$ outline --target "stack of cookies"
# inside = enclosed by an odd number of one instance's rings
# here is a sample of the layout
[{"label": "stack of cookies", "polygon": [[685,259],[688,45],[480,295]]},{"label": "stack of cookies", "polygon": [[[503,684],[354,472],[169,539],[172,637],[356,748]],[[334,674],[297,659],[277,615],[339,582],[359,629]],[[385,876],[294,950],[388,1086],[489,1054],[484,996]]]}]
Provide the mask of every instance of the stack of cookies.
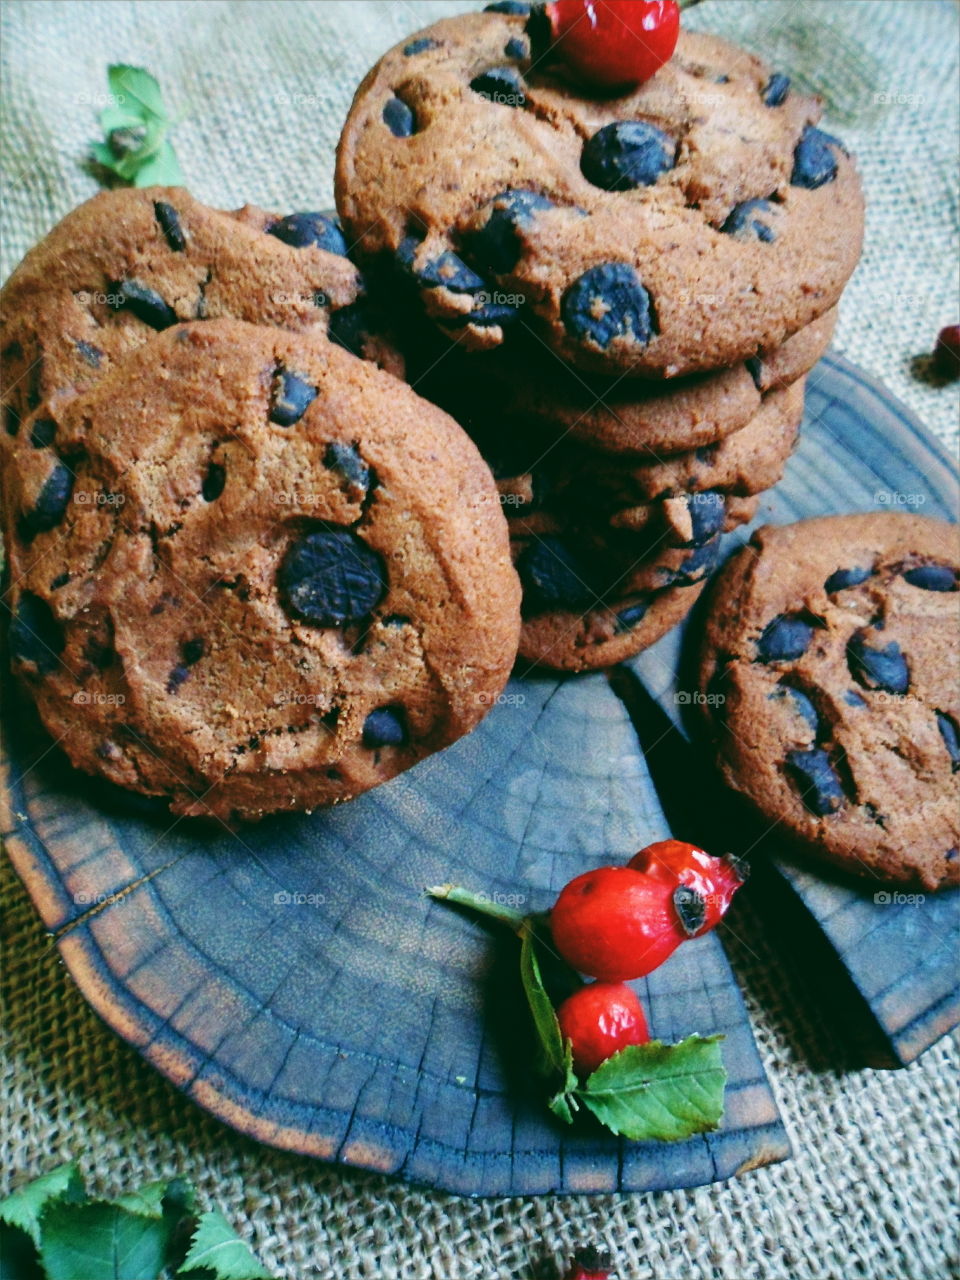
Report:
[{"label": "stack of cookies", "polygon": [[387,53],[362,82],[337,151],[337,203],[351,251],[372,278],[406,342],[410,382],[466,426],[495,472],[524,593],[521,655],[532,663],[577,671],[621,661],[651,644],[686,615],[718,560],[721,534],[752,517],[762,493],[778,481],[801,426],[804,378],[830,342],[838,297],[860,256],[863,200],[853,163],[838,140],[818,129],[819,105],[751,55],[714,37],[682,33],[673,59],[640,88],[604,99],[568,82],[526,6],[513,3],[439,22]]}]

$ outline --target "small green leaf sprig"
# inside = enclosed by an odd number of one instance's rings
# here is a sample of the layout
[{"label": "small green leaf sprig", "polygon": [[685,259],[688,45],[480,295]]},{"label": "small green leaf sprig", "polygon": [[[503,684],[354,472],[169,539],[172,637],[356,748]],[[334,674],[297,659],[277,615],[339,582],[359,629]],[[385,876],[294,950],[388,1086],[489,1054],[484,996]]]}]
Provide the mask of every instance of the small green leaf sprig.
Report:
[{"label": "small green leaf sprig", "polygon": [[76,1164],[69,1163],[20,1187],[0,1203],[0,1243],[4,1257],[3,1275],[19,1276],[41,1275],[46,1280],[209,1280],[270,1280],[270,1275],[219,1211],[196,1213],[194,1188],[183,1178],[153,1182],[111,1201],[89,1196]]},{"label": "small green leaf sprig", "polygon": [[[509,926],[520,939],[520,977],[536,1033],[539,1071],[551,1081],[550,1110],[563,1122],[570,1124],[582,1106],[612,1133],[634,1140],[676,1141],[716,1129],[722,1118],[726,1075],[720,1047],[723,1035],[691,1035],[674,1045],[655,1040],[622,1048],[581,1081],[574,1070],[571,1041],[563,1037],[554,1007],[542,976],[541,957],[549,935],[546,915],[524,916],[521,912],[460,887],[448,884],[430,887],[425,891],[433,898],[467,908]],[[571,989],[580,983],[579,977],[565,965]]]},{"label": "small green leaf sprig", "polygon": [[145,69],[123,64],[115,64],[108,67],[109,104],[100,114],[99,120],[106,141],[91,143],[91,155],[98,165],[118,178],[135,187],[185,185],[176,155],[167,135],[174,121],[168,116],[157,80]]}]

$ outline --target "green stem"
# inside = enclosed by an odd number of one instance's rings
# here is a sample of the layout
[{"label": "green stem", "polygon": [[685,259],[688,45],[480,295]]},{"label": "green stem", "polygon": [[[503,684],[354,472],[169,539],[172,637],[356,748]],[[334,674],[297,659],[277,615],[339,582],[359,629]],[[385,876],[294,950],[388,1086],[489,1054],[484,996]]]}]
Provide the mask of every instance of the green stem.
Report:
[{"label": "green stem", "polygon": [[468,908],[506,925],[519,934],[524,927],[525,917],[520,910],[492,901],[488,896],[475,893],[462,887],[450,884],[429,887],[425,890],[428,895],[438,900],[445,901]]}]

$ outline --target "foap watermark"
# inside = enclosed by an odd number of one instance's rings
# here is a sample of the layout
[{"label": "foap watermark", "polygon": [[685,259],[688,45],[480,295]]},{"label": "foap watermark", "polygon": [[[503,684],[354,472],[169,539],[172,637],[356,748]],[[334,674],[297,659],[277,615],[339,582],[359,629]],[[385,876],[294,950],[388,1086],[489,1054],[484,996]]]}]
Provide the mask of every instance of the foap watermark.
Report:
[{"label": "foap watermark", "polygon": [[519,307],[526,304],[526,295],[520,292],[490,291],[482,290],[473,295],[475,302],[478,306],[496,306]]},{"label": "foap watermark", "polygon": [[875,92],[872,96],[872,100],[875,105],[881,105],[912,108],[918,108],[924,106],[926,100],[924,95],[919,93],[908,93],[898,90],[887,90],[889,91]]},{"label": "foap watermark", "polygon": [[916,906],[924,903],[926,896],[922,893],[906,893],[898,891],[878,891],[873,896],[874,903],[878,905]]},{"label": "foap watermark", "polygon": [[121,706],[125,704],[126,698],[124,694],[114,693],[106,693],[99,691],[78,690],[72,696],[71,701],[78,705],[105,706]]},{"label": "foap watermark", "polygon": [[892,507],[919,507],[925,505],[927,498],[926,494],[919,492],[907,492],[892,490],[879,490],[874,495],[874,500],[878,505]]},{"label": "foap watermark", "polygon": [[108,893],[98,893],[79,891],[72,896],[74,904],[80,906],[100,906],[117,903],[123,899],[123,893],[114,892]]},{"label": "foap watermark", "polygon": [[328,708],[330,703],[329,696],[316,693],[305,693],[301,691],[280,691],[274,695],[273,702],[275,706],[279,707],[291,705]]},{"label": "foap watermark", "polygon": [[726,700],[725,695],[718,693],[708,693],[698,690],[679,690],[674,695],[674,702],[678,705],[717,706],[724,704]]},{"label": "foap watermark", "polygon": [[72,497],[73,502],[77,505],[85,505],[95,507],[111,506],[116,507],[124,505],[126,498],[124,494],[100,490],[95,491],[85,490],[75,490]]},{"label": "foap watermark", "polygon": [[490,707],[496,705],[521,706],[525,704],[527,698],[523,693],[503,692],[497,694],[481,691],[476,696],[479,703],[484,706]]},{"label": "foap watermark", "polygon": [[289,506],[301,508],[310,508],[324,505],[326,500],[322,494],[303,491],[294,490],[290,491],[278,491],[274,496],[275,503],[282,506]]},{"label": "foap watermark", "polygon": [[522,908],[528,900],[523,893],[511,892],[507,893],[496,891],[490,894],[481,891],[475,894],[477,901],[481,903],[518,909]]},{"label": "foap watermark", "polygon": [[273,894],[273,902],[277,905],[288,905],[320,907],[324,905],[326,901],[325,894],[318,892],[308,892],[280,890]]},{"label": "foap watermark", "polygon": [[323,308],[330,305],[330,295],[322,290],[312,290],[310,291],[275,291],[270,294],[270,300],[274,305],[285,306],[302,306]]},{"label": "foap watermark", "polygon": [[73,96],[72,100],[75,105],[91,107],[102,109],[108,107],[116,107],[123,106],[127,101],[126,95],[109,92],[96,92],[82,91]]}]

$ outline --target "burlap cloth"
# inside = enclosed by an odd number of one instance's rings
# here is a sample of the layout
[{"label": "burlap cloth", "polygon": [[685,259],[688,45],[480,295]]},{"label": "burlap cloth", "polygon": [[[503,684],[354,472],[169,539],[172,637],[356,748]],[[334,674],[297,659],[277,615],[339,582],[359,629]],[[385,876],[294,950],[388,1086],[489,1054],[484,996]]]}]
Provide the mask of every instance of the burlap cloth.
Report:
[{"label": "burlap cloth", "polygon": [[[803,956],[783,957],[767,947],[761,921],[748,922],[749,949],[729,939],[728,950],[746,997],[764,1062],[795,1146],[795,1159],[717,1187],[654,1195],[471,1202],[273,1152],[237,1136],[189,1104],[99,1023],[74,989],[5,863],[6,1027],[0,1164],[4,1186],[76,1156],[95,1185],[112,1193],[140,1180],[184,1172],[235,1220],[278,1275],[290,1280],[395,1277],[452,1280],[550,1275],[576,1244],[595,1236],[615,1250],[621,1280],[667,1278],[943,1277],[957,1273],[956,1166],[956,1043],[944,1040],[904,1072],[843,1071],[844,1051],[816,1017],[816,994],[803,985]],[[334,144],[354,86],[376,56],[403,35],[464,4],[420,0],[278,3],[273,0],[159,0],[68,3],[37,1],[4,5],[2,276],[58,218],[97,189],[81,165],[110,60],[146,65],[160,78],[169,106],[186,117],[176,130],[176,149],[193,193],[211,204],[234,208],[247,200],[284,211],[329,205]],[[709,0],[687,20],[743,41],[829,99],[829,122],[857,152],[868,194],[868,236],[863,261],[843,300],[836,346],[889,385],[947,443],[957,433],[957,389],[935,385],[924,360],[940,327],[958,320],[956,217],[959,12],[946,0]]]}]

